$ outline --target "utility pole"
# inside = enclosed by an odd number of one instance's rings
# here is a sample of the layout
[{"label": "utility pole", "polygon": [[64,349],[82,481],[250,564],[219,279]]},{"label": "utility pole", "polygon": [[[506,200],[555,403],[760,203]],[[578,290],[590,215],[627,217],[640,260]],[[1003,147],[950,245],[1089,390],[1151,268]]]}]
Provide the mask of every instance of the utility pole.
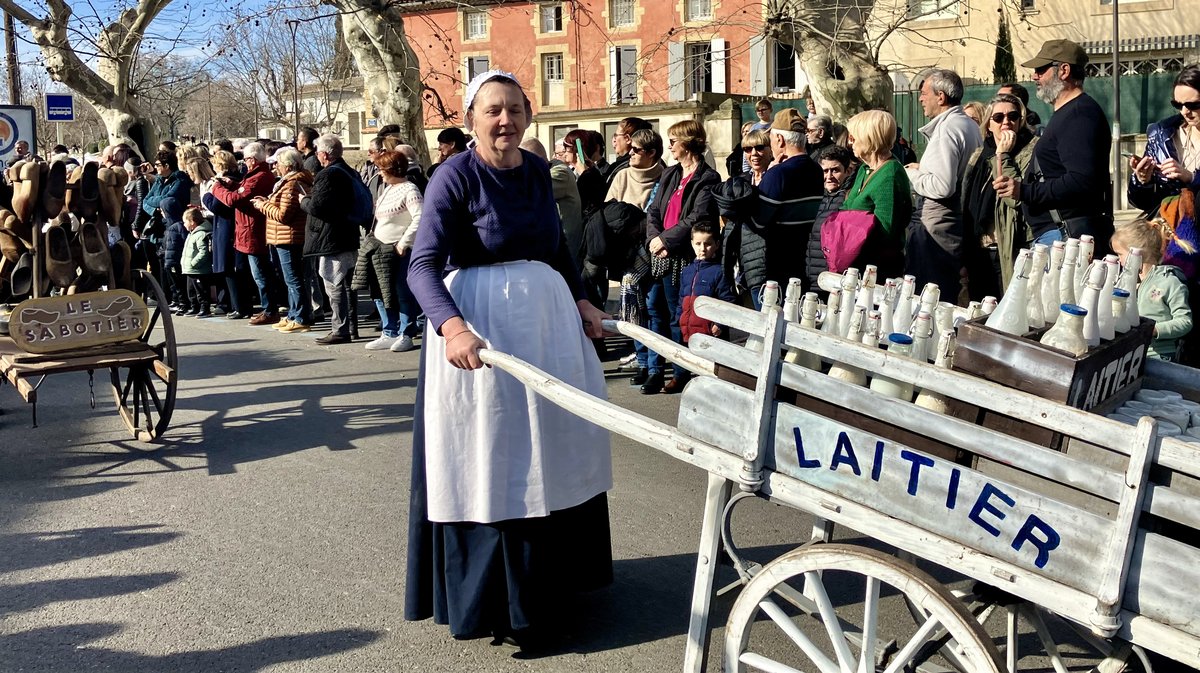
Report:
[{"label": "utility pole", "polygon": [[293,138],[300,133],[299,88],[300,87],[298,66],[297,49],[297,32],[301,21],[297,19],[289,19],[286,22],[291,32],[292,46],[293,106],[294,110],[294,131]]},{"label": "utility pole", "polygon": [[13,16],[5,11],[4,16],[4,23],[9,93],[10,105],[21,105],[21,92],[19,63],[17,59],[16,36]]},{"label": "utility pole", "polygon": [[1119,0],[1112,0],[1113,40],[1112,38],[1113,76],[1112,161],[1113,168],[1112,181],[1112,209],[1114,217],[1120,206],[1120,198],[1125,186],[1124,181],[1120,179],[1122,171],[1122,160],[1120,144],[1121,135],[1120,86],[1120,78],[1121,74],[1119,50],[1120,39],[1119,26]]},{"label": "utility pole", "polygon": [[254,119],[253,135],[256,139],[260,136],[259,129],[259,110],[258,87],[258,77],[259,71],[253,68],[250,72],[252,80]]}]

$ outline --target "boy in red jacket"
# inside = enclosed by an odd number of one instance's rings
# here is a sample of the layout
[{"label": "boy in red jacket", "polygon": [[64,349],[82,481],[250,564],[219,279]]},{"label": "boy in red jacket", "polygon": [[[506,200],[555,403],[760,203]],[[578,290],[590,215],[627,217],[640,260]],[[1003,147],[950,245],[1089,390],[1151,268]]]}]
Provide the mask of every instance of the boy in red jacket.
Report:
[{"label": "boy in red jacket", "polygon": [[683,269],[681,274],[679,311],[675,317],[681,330],[683,343],[687,344],[692,334],[705,333],[720,337],[724,332],[724,327],[695,315],[694,304],[697,297],[708,296],[731,302],[736,301],[732,285],[726,276],[720,260],[720,235],[717,225],[706,222],[700,222],[692,226],[691,244],[697,258]]}]

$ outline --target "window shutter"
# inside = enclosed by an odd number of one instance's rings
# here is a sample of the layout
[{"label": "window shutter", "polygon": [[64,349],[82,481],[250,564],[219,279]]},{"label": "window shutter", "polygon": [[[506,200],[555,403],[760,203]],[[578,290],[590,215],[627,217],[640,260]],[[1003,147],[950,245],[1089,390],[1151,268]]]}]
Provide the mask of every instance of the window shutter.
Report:
[{"label": "window shutter", "polygon": [[714,38],[711,40],[712,90],[713,93],[727,93],[726,73],[727,69],[727,54],[726,41],[721,38]]},{"label": "window shutter", "polygon": [[767,39],[761,35],[757,35],[750,40],[749,48],[750,60],[750,95],[762,97],[768,95],[769,91],[767,75],[768,71],[767,50]]},{"label": "window shutter", "polygon": [[609,72],[609,101],[610,105],[614,105],[620,102],[620,62],[618,48],[614,46],[608,46]]},{"label": "window shutter", "polygon": [[683,42],[668,42],[668,78],[669,100],[674,101],[682,101],[686,99],[685,79],[686,71],[684,54],[685,46]]},{"label": "window shutter", "polygon": [[620,97],[623,102],[636,103],[638,98],[637,89],[638,74],[637,69],[637,48],[630,46],[620,47],[619,53],[621,88]]}]

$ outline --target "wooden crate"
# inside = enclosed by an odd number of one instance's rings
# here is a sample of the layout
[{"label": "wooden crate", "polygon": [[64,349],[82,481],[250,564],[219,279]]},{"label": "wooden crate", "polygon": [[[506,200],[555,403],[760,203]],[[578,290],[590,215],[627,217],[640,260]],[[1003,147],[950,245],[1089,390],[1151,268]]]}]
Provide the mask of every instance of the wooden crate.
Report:
[{"label": "wooden crate", "polygon": [[1042,345],[1037,340],[1046,330],[1040,330],[1022,337],[1011,335],[988,328],[983,324],[986,319],[982,317],[962,324],[958,330],[958,344],[954,360],[955,369],[1004,385],[1085,410],[1096,408],[1123,393],[1140,380],[1144,372],[1147,349],[1152,337],[1154,321],[1143,319],[1140,325],[1078,358],[1068,353]]}]

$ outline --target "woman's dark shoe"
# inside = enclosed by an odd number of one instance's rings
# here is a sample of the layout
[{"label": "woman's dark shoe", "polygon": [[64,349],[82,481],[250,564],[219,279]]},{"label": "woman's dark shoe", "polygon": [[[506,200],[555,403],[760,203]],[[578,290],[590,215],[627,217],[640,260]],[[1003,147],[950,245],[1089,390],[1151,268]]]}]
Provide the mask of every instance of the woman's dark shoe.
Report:
[{"label": "woman's dark shoe", "polygon": [[646,382],[641,386],[640,393],[647,395],[658,394],[663,390],[664,380],[663,374],[660,373],[650,374]]},{"label": "woman's dark shoe", "polygon": [[647,368],[643,367],[638,369],[631,379],[630,384],[632,386],[637,386],[645,384],[649,377],[649,372]]}]

